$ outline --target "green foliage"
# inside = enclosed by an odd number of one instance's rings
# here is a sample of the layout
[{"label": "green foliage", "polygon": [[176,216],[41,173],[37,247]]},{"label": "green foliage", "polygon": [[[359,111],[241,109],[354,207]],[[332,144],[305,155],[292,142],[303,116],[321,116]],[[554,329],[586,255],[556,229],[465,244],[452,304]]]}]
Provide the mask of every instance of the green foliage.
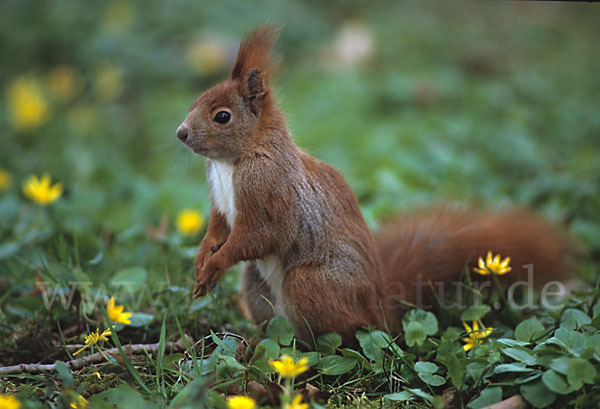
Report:
[{"label": "green foliage", "polygon": [[489,406],[500,401],[502,397],[502,388],[498,386],[493,387],[489,387],[481,391],[481,394],[466,406],[470,409],[477,409]]},{"label": "green foliage", "polygon": [[467,308],[461,315],[461,321],[474,321],[482,319],[491,309],[490,305],[482,304],[476,304]]},{"label": "green foliage", "polygon": [[[363,329],[357,332],[355,345],[342,345],[338,334],[316,336],[316,348],[296,340],[289,322],[276,316],[260,331],[236,310],[239,266],[225,276],[212,294],[192,301],[193,261],[203,231],[187,235],[176,228],[177,213],[188,207],[208,216],[209,203],[203,159],[184,149],[174,135],[194,99],[207,87],[227,76],[241,33],[265,20],[284,26],[278,48],[284,60],[273,82],[297,144],[341,170],[355,191],[367,221],[374,229],[384,218],[415,205],[454,200],[497,206],[514,203],[534,208],[555,221],[563,221],[594,257],[584,260],[582,279],[592,283],[600,248],[600,120],[598,13],[596,6],[558,4],[532,8],[527,5],[488,3],[465,11],[464,4],[388,2],[374,8],[369,2],[333,2],[325,8],[318,2],[259,0],[255,2],[223,1],[214,5],[189,0],[84,2],[4,1],[0,18],[0,86],[0,167],[12,176],[9,186],[0,186],[0,360],[4,366],[33,362],[56,363],[56,372],[2,377],[2,393],[16,393],[24,407],[69,407],[80,393],[95,407],[171,408],[226,407],[225,395],[257,392],[256,382],[277,395],[278,377],[268,362],[284,354],[307,359],[312,370],[294,380],[294,387],[310,394],[312,407],[442,407],[447,399],[455,407],[478,408],[518,394],[534,407],[592,407],[600,398],[600,293],[597,286],[571,295],[563,308],[514,310],[474,292],[461,295],[462,308],[431,311],[406,310],[400,333]],[[117,324],[107,342],[89,348],[83,355],[114,347],[118,352],[99,363],[72,372],[66,365],[84,335],[104,325],[104,306],[111,295],[132,314],[130,325]],[[23,79],[34,84],[48,111],[38,124],[16,122],[13,87]],[[28,175],[48,173],[65,187],[60,200],[42,208],[28,199],[20,188]],[[479,321],[495,330],[471,350],[464,350],[462,321]],[[343,58],[348,38],[371,44],[366,60],[353,63]],[[129,344],[159,344],[155,351],[131,356],[125,351]],[[278,405],[263,395],[261,405]],[[186,349],[170,347],[179,340]]]},{"label": "green foliage", "polygon": [[535,318],[530,318],[519,323],[515,329],[515,338],[520,341],[525,342],[530,342],[540,336],[544,334],[545,330],[544,326]]},{"label": "green foliage", "polygon": [[416,344],[420,346],[422,345],[428,336],[433,335],[438,331],[438,325],[436,317],[432,313],[421,310],[412,310],[404,315],[402,323],[406,336],[406,341],[408,346],[413,346]]}]

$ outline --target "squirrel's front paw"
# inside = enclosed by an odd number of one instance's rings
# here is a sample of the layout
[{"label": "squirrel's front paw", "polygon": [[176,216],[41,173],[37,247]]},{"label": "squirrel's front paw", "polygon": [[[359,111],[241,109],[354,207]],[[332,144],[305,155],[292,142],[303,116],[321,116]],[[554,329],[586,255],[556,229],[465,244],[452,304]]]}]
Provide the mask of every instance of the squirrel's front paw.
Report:
[{"label": "squirrel's front paw", "polygon": [[207,262],[211,255],[212,255],[210,251],[207,251],[203,249],[202,249],[196,254],[195,258],[194,263],[196,274],[197,277],[199,273]]},{"label": "squirrel's front paw", "polygon": [[212,262],[209,259],[202,267],[196,266],[194,297],[198,297],[207,295],[216,285],[221,272],[220,268],[217,264]]}]

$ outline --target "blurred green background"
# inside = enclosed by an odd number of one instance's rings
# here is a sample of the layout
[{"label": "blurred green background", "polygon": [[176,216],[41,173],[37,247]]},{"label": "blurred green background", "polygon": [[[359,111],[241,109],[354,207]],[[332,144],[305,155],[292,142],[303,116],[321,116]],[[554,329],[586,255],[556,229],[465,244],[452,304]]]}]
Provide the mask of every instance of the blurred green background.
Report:
[{"label": "blurred green background", "polygon": [[[236,2],[124,0],[86,2],[59,0],[3,0],[0,4],[0,166],[10,177],[0,193],[0,273],[4,284],[34,285],[36,267],[75,265],[99,282],[119,269],[141,265],[151,273],[189,286],[192,278],[192,256],[202,234],[186,236],[177,231],[174,220],[182,209],[193,208],[208,216],[208,198],[203,159],[184,149],[174,134],[193,100],[211,85],[227,77],[242,34],[265,21],[284,26],[276,50],[283,60],[273,82],[297,145],[341,170],[358,196],[371,227],[384,217],[414,206],[442,201],[475,202],[490,206],[512,204],[530,206],[563,223],[598,257],[600,244],[600,10],[598,5],[530,2],[372,2],[268,1]],[[59,201],[41,208],[23,195],[21,186],[30,175],[48,173],[65,188]]]}]

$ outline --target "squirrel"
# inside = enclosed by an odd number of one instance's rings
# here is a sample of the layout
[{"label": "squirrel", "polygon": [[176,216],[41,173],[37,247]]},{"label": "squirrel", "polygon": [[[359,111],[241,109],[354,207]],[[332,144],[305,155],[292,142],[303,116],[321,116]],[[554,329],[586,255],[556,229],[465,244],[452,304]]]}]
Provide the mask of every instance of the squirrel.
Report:
[{"label": "squirrel", "polygon": [[288,319],[298,338],[309,341],[318,334],[336,331],[345,342],[351,342],[356,330],[366,326],[398,330],[401,326],[401,301],[418,302],[419,295],[413,284],[418,277],[421,281],[450,283],[457,280],[465,266],[474,267],[476,258],[491,250],[511,257],[513,266],[533,264],[544,282],[561,276],[567,266],[564,255],[567,240],[545,221],[528,210],[490,211],[444,206],[428,212],[420,211],[384,226],[374,237],[365,223],[356,197],[340,173],[331,166],[312,157],[294,144],[270,86],[270,76],[275,66],[270,50],[280,31],[272,26],[260,26],[243,38],[229,78],[204,92],[192,105],[175,134],[192,151],[206,157],[211,206],[207,230],[195,259],[195,297],[206,295],[226,270],[241,261],[246,262],[241,278],[242,297],[253,320],[260,324],[278,314]]}]

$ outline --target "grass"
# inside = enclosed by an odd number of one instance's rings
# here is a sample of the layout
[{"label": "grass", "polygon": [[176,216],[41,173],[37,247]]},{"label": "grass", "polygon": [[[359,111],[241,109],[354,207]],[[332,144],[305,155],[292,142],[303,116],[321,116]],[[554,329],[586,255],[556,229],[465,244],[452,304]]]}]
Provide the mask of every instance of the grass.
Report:
[{"label": "grass", "polygon": [[[0,165],[12,179],[0,193],[0,366],[68,361],[87,333],[104,327],[105,304],[112,295],[133,314],[130,325],[119,324],[100,349],[118,348],[116,355],[73,371],[58,364],[56,371],[0,376],[0,392],[17,396],[25,407],[69,407],[80,393],[95,407],[225,407],[224,396],[247,393],[261,399],[262,404],[278,408],[282,384],[267,362],[285,353],[308,357],[311,370],[293,381],[313,407],[477,407],[518,394],[535,407],[592,407],[598,399],[600,305],[596,279],[600,249],[600,154],[598,10],[592,5],[498,3],[466,4],[383,3],[380,7],[358,3],[333,3],[326,9],[314,2],[221,3],[217,8],[186,0],[165,4],[152,0],[90,4],[7,2],[0,14],[2,94],[0,112]],[[182,148],[173,134],[196,95],[226,76],[241,33],[264,20],[284,24],[278,52],[284,57],[274,82],[297,145],[340,169],[354,189],[369,225],[375,229],[382,219],[416,206],[448,200],[493,206],[524,205],[567,227],[584,249],[576,273],[591,289],[574,293],[561,309],[496,310],[493,293],[482,301],[488,308],[408,313],[402,335],[362,330],[354,347],[343,347],[332,333],[319,339],[315,351],[294,340],[287,324],[279,318],[259,329],[244,318],[238,308],[239,266],[227,274],[211,295],[192,301],[193,258],[203,231],[187,236],[176,228],[176,215],[188,207],[208,216],[208,197],[203,160]],[[40,207],[23,195],[21,186],[28,176],[47,172],[65,188],[59,201]],[[19,122],[14,114],[19,105],[9,90],[22,79],[33,85],[27,96],[45,101],[46,113],[37,121]],[[365,59],[353,64],[334,52],[347,32],[372,42]],[[461,322],[478,320],[495,329],[486,341],[466,354],[460,345],[467,335]],[[157,345],[153,353],[125,354],[128,345]],[[70,78],[58,86],[50,79],[65,66]],[[91,346],[83,355],[96,353],[98,346]]]}]

